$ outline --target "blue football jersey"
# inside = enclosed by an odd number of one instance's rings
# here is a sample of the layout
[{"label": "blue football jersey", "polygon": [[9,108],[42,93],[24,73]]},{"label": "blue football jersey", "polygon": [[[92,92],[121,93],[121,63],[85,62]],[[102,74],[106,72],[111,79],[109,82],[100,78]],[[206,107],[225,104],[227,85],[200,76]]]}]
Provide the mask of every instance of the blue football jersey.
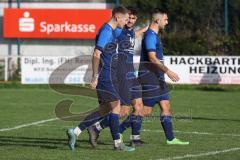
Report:
[{"label": "blue football jersey", "polygon": [[[149,28],[145,33],[142,42],[142,49],[140,61],[143,62],[150,62],[149,58],[148,57],[148,53],[150,52],[154,52],[156,53],[156,57],[163,63],[164,63],[163,46],[161,40],[157,34],[151,29]],[[160,79],[164,80],[164,73],[160,71],[159,70],[159,75],[158,75]]]},{"label": "blue football jersey", "polygon": [[119,70],[122,70],[122,73],[126,73],[125,78],[126,79],[130,79],[135,78],[134,72],[133,59],[134,52],[135,38],[135,30],[133,29],[128,29],[126,25],[123,29],[119,28],[117,28],[115,29],[115,33],[117,37],[118,41],[119,62],[119,68],[122,68]]},{"label": "blue football jersey", "polygon": [[116,28],[115,31],[115,35],[117,36],[119,47],[118,45],[118,50],[120,53],[124,53],[127,54],[128,58],[128,62],[131,63],[133,62],[134,47],[135,43],[135,31],[136,30],[132,29],[129,30],[126,25],[123,29],[119,28]]},{"label": "blue football jersey", "polygon": [[114,55],[118,54],[117,53],[116,48],[117,50],[117,41],[115,33],[113,29],[110,25],[106,23],[106,24],[103,25],[99,31],[96,37],[96,41],[95,48],[101,51],[101,58],[99,76],[99,81],[111,81],[111,72],[114,72],[115,67],[110,65],[114,62],[112,60]]}]

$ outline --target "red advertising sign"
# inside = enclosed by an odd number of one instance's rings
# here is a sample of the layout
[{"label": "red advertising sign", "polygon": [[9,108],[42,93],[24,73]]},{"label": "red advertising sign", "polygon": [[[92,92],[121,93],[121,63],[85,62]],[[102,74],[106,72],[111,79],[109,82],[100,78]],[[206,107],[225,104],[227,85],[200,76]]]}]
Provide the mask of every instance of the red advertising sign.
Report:
[{"label": "red advertising sign", "polygon": [[49,38],[84,39],[94,39],[99,29],[104,23],[108,21],[111,16],[111,10],[107,9],[61,9],[4,9],[4,18],[3,22],[4,38]]}]

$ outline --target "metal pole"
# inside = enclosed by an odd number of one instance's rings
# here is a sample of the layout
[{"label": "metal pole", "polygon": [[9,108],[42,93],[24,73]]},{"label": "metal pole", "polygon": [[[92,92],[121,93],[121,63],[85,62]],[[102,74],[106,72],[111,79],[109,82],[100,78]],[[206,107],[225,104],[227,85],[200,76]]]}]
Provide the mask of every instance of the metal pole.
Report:
[{"label": "metal pole", "polygon": [[4,78],[5,76],[4,80],[7,81],[8,81],[8,56],[6,56],[5,59],[5,75]]},{"label": "metal pole", "polygon": [[[18,37],[17,42],[17,47],[18,45],[17,49],[18,57],[20,54],[20,39]],[[20,0],[17,0],[17,8],[20,8]]]},{"label": "metal pole", "polygon": [[[19,74],[20,70],[20,64],[21,56],[20,58],[21,52],[21,43],[20,38],[17,38],[17,52],[18,56],[17,61],[17,74]],[[17,8],[20,8],[20,0],[17,0]]]},{"label": "metal pole", "polygon": [[229,26],[228,21],[228,0],[225,0],[224,3],[224,30],[226,37],[228,34],[228,24]]},{"label": "metal pole", "polygon": [[[8,54],[5,58],[5,73],[4,80],[7,81],[8,81],[10,73],[9,75],[10,70],[9,65],[9,64],[11,60],[12,52],[12,41],[9,41],[8,44]],[[12,0],[8,0],[8,8],[12,8]]]},{"label": "metal pole", "polygon": [[20,0],[17,0],[17,8],[20,8]]}]

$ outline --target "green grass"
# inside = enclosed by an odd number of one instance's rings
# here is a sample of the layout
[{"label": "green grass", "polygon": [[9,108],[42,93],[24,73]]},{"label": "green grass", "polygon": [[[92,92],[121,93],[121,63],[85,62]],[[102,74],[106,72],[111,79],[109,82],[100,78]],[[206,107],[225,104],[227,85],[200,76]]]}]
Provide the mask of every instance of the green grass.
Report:
[{"label": "green grass", "polygon": [[[72,160],[87,159],[92,160],[96,159],[117,160],[123,160],[136,159],[141,160],[150,159],[155,160],[176,157],[181,157],[185,155],[197,155],[210,152],[227,150],[233,148],[240,148],[240,90],[213,90],[195,87],[188,87],[185,89],[182,87],[177,87],[171,93],[171,101],[174,114],[174,128],[176,137],[184,140],[188,140],[192,143],[188,146],[168,146],[165,142],[165,137],[160,124],[158,118],[154,117],[145,120],[143,124],[142,138],[146,143],[143,147],[137,148],[134,153],[113,152],[112,147],[112,140],[108,129],[103,131],[99,140],[99,144],[95,150],[87,143],[88,137],[87,132],[83,132],[80,136],[77,143],[77,147],[75,151],[68,150],[65,132],[67,128],[76,126],[79,122],[69,122],[57,120],[8,131],[0,131],[0,159],[15,160],[63,160],[67,159]],[[56,117],[54,112],[56,104],[64,99],[72,99],[74,102],[71,111],[76,113],[83,112],[95,107],[97,104],[97,99],[91,98],[84,96],[75,96],[58,93],[46,87],[6,87],[0,87],[0,129],[14,127],[20,125],[53,118]],[[240,160],[240,150],[206,156],[193,157],[184,159],[224,160],[228,159],[235,160]],[[129,142],[130,129],[124,135],[125,142]],[[153,115],[159,116],[159,108],[155,106]],[[83,89],[84,93],[87,92]]]}]

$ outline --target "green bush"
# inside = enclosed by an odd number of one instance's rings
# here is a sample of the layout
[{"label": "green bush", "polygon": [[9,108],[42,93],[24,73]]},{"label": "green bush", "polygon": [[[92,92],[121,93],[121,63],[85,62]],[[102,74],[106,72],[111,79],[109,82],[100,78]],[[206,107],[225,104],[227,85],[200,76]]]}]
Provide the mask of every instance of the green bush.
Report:
[{"label": "green bush", "polygon": [[240,55],[240,46],[239,48],[240,40],[240,18],[240,11],[239,9],[240,5],[240,1],[232,0],[228,0],[228,6],[229,12],[228,16],[229,24],[229,28],[228,36],[225,36],[224,29],[224,0],[203,0],[199,1],[193,0],[161,0],[157,1],[135,0],[121,0],[121,3],[126,6],[129,5],[136,7],[140,11],[139,16],[139,23],[145,23],[148,18],[149,13],[153,8],[157,7],[164,8],[168,10],[169,23],[167,27],[167,31],[168,35],[166,35],[162,38],[165,45],[165,50],[167,54],[174,55]]},{"label": "green bush", "polygon": [[163,38],[163,42],[165,47],[165,53],[168,55],[203,55],[207,53],[208,51],[207,46],[206,48],[206,43],[202,37],[197,35],[194,35],[190,37],[177,36],[173,35],[170,35]]}]

